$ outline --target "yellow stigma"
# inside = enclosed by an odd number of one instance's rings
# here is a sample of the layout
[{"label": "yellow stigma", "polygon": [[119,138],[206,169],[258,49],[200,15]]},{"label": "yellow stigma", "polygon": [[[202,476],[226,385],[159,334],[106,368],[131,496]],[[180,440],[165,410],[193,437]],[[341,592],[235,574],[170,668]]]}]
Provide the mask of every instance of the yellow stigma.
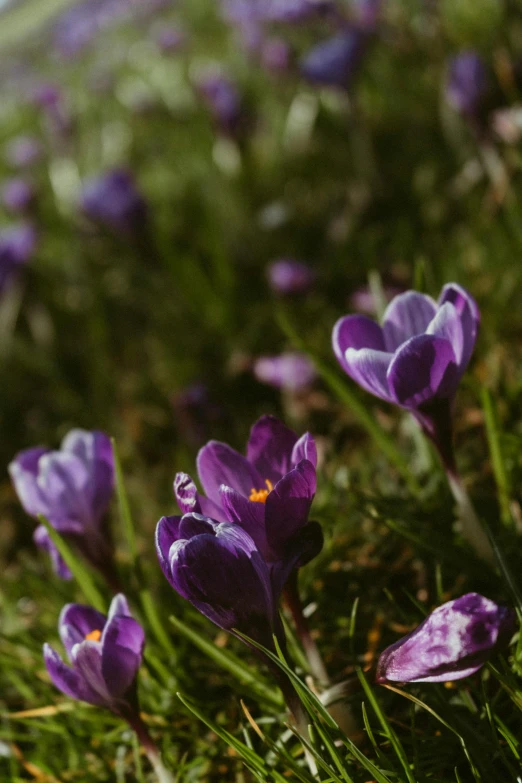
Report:
[{"label": "yellow stigma", "polygon": [[257,490],[253,488],[249,497],[249,501],[255,502],[266,503],[267,496],[273,489],[273,483],[266,478],[265,483],[268,489],[261,489]]},{"label": "yellow stigma", "polygon": [[100,641],[102,634],[103,633],[99,630],[95,629],[89,633],[85,636],[85,640],[89,641],[93,641],[97,642]]}]

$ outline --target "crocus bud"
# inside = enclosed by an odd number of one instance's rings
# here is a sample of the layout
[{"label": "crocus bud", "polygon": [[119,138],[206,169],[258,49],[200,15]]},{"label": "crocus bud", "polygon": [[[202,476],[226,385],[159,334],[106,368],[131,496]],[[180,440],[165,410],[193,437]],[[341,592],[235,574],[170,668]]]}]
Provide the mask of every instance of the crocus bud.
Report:
[{"label": "crocus bud", "polygon": [[458,112],[469,117],[476,116],[487,86],[487,75],[485,66],[480,56],[475,51],[463,51],[451,59],[449,67],[446,85],[446,96],[449,104]]},{"label": "crocus bud", "polygon": [[270,286],[274,292],[283,295],[304,293],[312,287],[316,278],[315,272],[305,263],[292,259],[281,259],[271,263],[267,269],[268,279]]},{"label": "crocus bud", "polygon": [[34,201],[35,197],[35,192],[33,184],[28,180],[22,177],[14,177],[4,182],[2,189],[2,201],[7,210],[13,213],[24,213],[30,208]]},{"label": "crocus bud", "polygon": [[316,378],[317,374],[313,363],[306,354],[298,352],[287,352],[278,356],[260,357],[254,362],[253,369],[254,374],[258,381],[282,389],[293,392],[298,392],[310,386]]},{"label": "crocus bud", "polygon": [[175,497],[182,512],[208,515],[214,519],[239,525],[251,536],[265,561],[269,563],[282,563],[290,556],[295,558],[295,568],[317,556],[322,547],[322,533],[319,524],[307,521],[316,488],[316,449],[313,437],[308,432],[300,438],[275,417],[263,416],[252,428],[245,457],[223,442],[211,441],[199,451],[197,461],[198,475],[205,494],[199,493],[192,479],[186,473],[177,473],[174,484]]},{"label": "crocus bud", "polygon": [[[114,481],[114,465],[112,447],[109,437],[100,431],[89,432],[77,429],[70,432],[64,439],[60,451],[51,451],[42,447],[28,449],[19,453],[9,466],[9,472],[17,493],[25,511],[31,516],[44,515],[56,530],[73,541],[88,560],[110,578],[112,570],[112,545],[108,531],[103,524],[103,517],[107,510],[113,493]],[[43,527],[38,527],[35,534],[35,542],[51,553],[56,571],[61,577],[65,574]]]},{"label": "crocus bud", "polygon": [[276,597],[273,590],[270,569],[257,549],[253,540],[240,526],[219,522],[199,514],[187,514],[182,517],[163,517],[158,524],[156,532],[156,549],[163,572],[174,589],[216,625],[228,631],[236,629],[267,647],[273,650],[273,633],[283,640],[284,636],[278,615]]},{"label": "crocus bud", "polygon": [[485,664],[494,653],[506,647],[516,628],[516,615],[512,609],[503,607],[476,593],[470,593],[444,604],[431,613],[416,629],[386,649],[379,658],[376,677],[377,683],[396,682],[443,682],[457,680],[473,674]]},{"label": "crocus bud", "polygon": [[105,708],[133,723],[140,716],[136,690],[136,679],[142,660],[145,637],[143,627],[131,616],[125,595],[119,594],[113,598],[107,617],[92,607],[76,604],[68,604],[62,610],[59,621],[59,634],[71,665],[67,665],[56,651],[48,644],[44,644],[44,660],[53,684],[64,694],[80,701]]},{"label": "crocus bud", "polygon": [[115,169],[85,181],[80,198],[80,205],[85,215],[92,221],[100,224],[117,233],[128,235],[135,234],[143,227],[147,220],[147,208],[146,203],[136,184],[132,175],[124,169]]},{"label": "crocus bud", "polygon": [[12,167],[19,168],[23,168],[31,166],[41,159],[43,152],[43,148],[41,143],[37,138],[27,135],[20,135],[10,140],[7,144],[5,150],[5,156],[6,160]]},{"label": "crocus bud", "polygon": [[9,282],[16,273],[18,269],[26,264],[30,259],[35,251],[37,239],[36,231],[32,225],[28,223],[17,225],[0,231],[0,294],[4,291]]},{"label": "crocus bud", "polygon": [[368,33],[354,26],[314,46],[305,56],[301,63],[301,73],[309,81],[316,84],[347,89],[349,88],[366,52],[368,40]]},{"label": "crocus bud", "polygon": [[354,315],[341,318],[334,327],[332,339],[335,354],[344,371],[365,389],[381,399],[394,403],[412,412],[428,436],[433,440],[449,470],[454,469],[451,436],[451,407],[461,377],[469,363],[477,336],[480,316],[476,302],[464,289],[455,284],[448,284],[443,289],[437,303],[430,297],[410,290],[394,298],[385,311],[382,326],[363,315]]}]

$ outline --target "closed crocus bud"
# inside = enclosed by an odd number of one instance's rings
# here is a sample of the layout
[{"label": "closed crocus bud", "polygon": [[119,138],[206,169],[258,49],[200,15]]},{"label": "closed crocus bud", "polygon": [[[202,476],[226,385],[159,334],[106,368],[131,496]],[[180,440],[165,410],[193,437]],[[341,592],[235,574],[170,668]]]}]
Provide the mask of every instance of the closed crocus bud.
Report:
[{"label": "closed crocus bud", "polygon": [[454,470],[451,436],[451,407],[461,377],[469,363],[477,336],[480,316],[476,302],[464,289],[455,284],[447,284],[443,289],[437,302],[430,297],[410,290],[394,298],[385,311],[382,326],[362,314],[343,317],[335,325],[332,338],[334,351],[338,360],[345,372],[367,391],[382,399],[396,404],[412,412],[439,450],[447,469]]},{"label": "closed crocus bud", "polygon": [[422,624],[409,634],[386,649],[379,658],[376,677],[377,683],[396,682],[443,682],[457,680],[473,674],[483,666],[494,653],[506,647],[516,628],[516,614],[512,609],[503,607],[476,593],[470,593],[444,604],[431,613]]},{"label": "closed crocus bud", "polygon": [[59,634],[71,665],[66,664],[55,650],[48,644],[44,644],[44,658],[47,669],[53,683],[62,693],[80,701],[105,708],[131,722],[139,718],[139,712],[136,688],[136,678],[142,661],[145,638],[143,627],[131,616],[125,595],[119,594],[113,598],[107,617],[92,607],[76,604],[67,604],[62,611],[59,620]]},{"label": "closed crocus bud", "polygon": [[306,264],[297,260],[291,259],[281,259],[271,263],[268,268],[267,273],[270,286],[274,292],[283,295],[305,293],[312,287],[316,279],[315,272]]},{"label": "closed crocus bud", "polygon": [[228,631],[236,629],[272,650],[274,632],[283,643],[284,637],[277,610],[277,598],[274,594],[271,572],[252,539],[240,526],[219,522],[203,515],[195,513],[177,517],[164,517],[159,521],[156,532],[156,549],[163,572],[174,589],[216,625]]},{"label": "closed crocus bud", "polygon": [[199,493],[192,479],[186,473],[177,473],[174,484],[175,497],[182,512],[204,514],[218,520],[240,525],[252,538],[267,563],[282,563],[290,556],[295,558],[295,568],[317,556],[322,547],[322,533],[319,524],[307,520],[316,489],[316,467],[317,457],[314,439],[308,432],[300,438],[275,417],[263,416],[252,428],[245,457],[223,442],[211,441],[199,451],[197,462],[198,475],[205,494]]},{"label": "closed crocus bud", "polygon": [[[77,429],[70,432],[64,439],[58,452],[39,447],[26,450],[18,454],[9,466],[9,472],[24,510],[32,516],[44,515],[56,530],[73,541],[88,560],[104,574],[110,583],[114,583],[113,557],[112,544],[108,529],[103,525],[103,517],[107,510],[113,493],[114,481],[114,462],[111,441],[103,432],[89,432]],[[61,576],[66,575],[44,528],[39,526],[34,534],[36,543],[51,553],[56,571]]]},{"label": "closed crocus bud", "polygon": [[7,210],[13,213],[25,213],[32,205],[35,198],[35,192],[33,184],[28,180],[22,177],[14,177],[3,183],[1,194],[3,203]]},{"label": "closed crocus bud", "polygon": [[31,258],[36,248],[37,240],[36,230],[30,223],[24,223],[0,231],[0,294],[3,292],[10,281],[20,268],[24,266]]},{"label": "closed crocus bud", "polygon": [[217,73],[209,73],[198,81],[198,90],[211,114],[218,129],[221,133],[233,137],[237,136],[241,129],[244,118],[241,95],[237,86],[232,80],[223,74]]},{"label": "closed crocus bud", "polygon": [[303,76],[309,81],[316,84],[347,89],[351,84],[361,63],[367,48],[368,38],[366,31],[354,26],[314,46],[305,56],[301,63],[300,69]]},{"label": "closed crocus bud", "polygon": [[137,234],[147,221],[147,208],[146,203],[132,175],[124,169],[114,169],[92,178],[86,181],[83,186],[80,201],[81,208],[85,215],[92,221],[100,224],[117,233],[128,235]]},{"label": "closed crocus bud", "polygon": [[27,135],[20,135],[10,140],[7,144],[5,150],[5,157],[7,161],[12,167],[19,168],[23,168],[31,166],[41,159],[43,152],[43,148],[41,142],[35,137]]},{"label": "closed crocus bud", "polygon": [[261,357],[254,362],[253,369],[254,374],[258,381],[291,392],[298,392],[310,386],[317,377],[314,365],[307,355],[299,352],[287,352],[277,356]]},{"label": "closed crocus bud", "polygon": [[463,51],[450,60],[446,84],[446,95],[448,103],[458,112],[469,117],[476,116],[479,110],[481,101],[487,87],[487,74],[485,66],[480,56],[475,51]]}]

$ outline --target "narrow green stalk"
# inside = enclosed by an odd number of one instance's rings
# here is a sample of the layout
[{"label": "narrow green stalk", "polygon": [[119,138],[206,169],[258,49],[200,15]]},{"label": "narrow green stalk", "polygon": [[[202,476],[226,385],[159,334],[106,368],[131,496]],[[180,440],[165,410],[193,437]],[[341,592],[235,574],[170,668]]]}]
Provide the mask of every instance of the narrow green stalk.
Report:
[{"label": "narrow green stalk", "polygon": [[455,472],[447,471],[447,477],[450,488],[458,508],[462,536],[469,543],[476,553],[478,557],[492,565],[496,562],[495,555],[487,534],[478,518],[468,494],[459,475]]},{"label": "narrow green stalk", "polygon": [[134,569],[137,559],[137,545],[134,527],[127,493],[125,487],[124,478],[117,446],[115,439],[111,438],[115,466],[116,490],[120,517],[126,538],[132,568]]},{"label": "narrow green stalk", "polygon": [[129,722],[145,752],[154,770],[158,783],[175,783],[175,779],[167,768],[164,766],[159,749],[149,733],[147,728],[139,716]]},{"label": "narrow green stalk", "polygon": [[507,527],[512,527],[512,519],[510,507],[510,491],[509,482],[501,452],[499,432],[496,414],[490,392],[487,388],[483,388],[481,393],[482,403],[484,414],[486,431],[493,470],[497,487],[502,522]]}]

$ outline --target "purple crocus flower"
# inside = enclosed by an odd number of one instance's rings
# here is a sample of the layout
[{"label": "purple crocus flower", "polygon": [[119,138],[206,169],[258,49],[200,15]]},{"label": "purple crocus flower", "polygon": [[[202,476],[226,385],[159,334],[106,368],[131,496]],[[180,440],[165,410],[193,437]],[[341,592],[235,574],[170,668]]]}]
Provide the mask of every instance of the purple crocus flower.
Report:
[{"label": "purple crocus flower", "polygon": [[359,27],[353,26],[315,45],[304,57],[301,63],[301,73],[309,81],[316,84],[347,89],[351,84],[366,52],[369,38],[367,32]]},{"label": "purple crocus flower", "polygon": [[451,436],[451,406],[461,377],[469,363],[477,336],[480,316],[476,301],[461,287],[454,283],[444,286],[437,303],[430,297],[410,290],[394,298],[385,311],[382,326],[363,315],[352,315],[341,318],[333,329],[333,349],[344,371],[365,389],[383,400],[394,403],[412,412],[426,433],[436,444],[449,472],[454,470]]},{"label": "purple crocus flower", "polygon": [[58,653],[48,644],[44,644],[44,659],[49,674],[54,685],[67,696],[94,705],[104,707],[133,724],[140,719],[136,688],[136,679],[142,660],[145,637],[143,627],[131,616],[125,595],[119,594],[113,598],[107,617],[92,607],[78,604],[69,604],[64,607],[59,618],[59,634],[71,665],[66,664]]},{"label": "purple crocus flower", "polygon": [[7,161],[12,167],[19,168],[29,167],[41,159],[43,152],[43,148],[41,142],[35,137],[27,135],[19,135],[10,140],[7,144],[5,150],[5,157]]},{"label": "purple crocus flower", "polygon": [[[109,582],[114,584],[112,543],[108,530],[103,524],[103,517],[107,510],[112,496],[114,484],[114,462],[111,442],[107,435],[97,431],[89,432],[78,429],[70,431],[62,442],[60,450],[53,451],[40,447],[28,449],[19,453],[9,466],[9,472],[24,510],[32,516],[44,515],[56,530],[76,543],[86,558],[105,575]],[[69,572],[52,544],[44,527],[40,526],[36,529],[34,538],[37,545],[51,553],[55,569],[60,576],[67,578]]]},{"label": "purple crocus flower", "polygon": [[516,615],[512,609],[503,607],[476,593],[470,593],[446,603],[436,609],[413,631],[386,649],[379,658],[376,677],[377,683],[396,682],[443,682],[461,679],[474,673],[484,665],[493,654],[507,645],[516,628]]},{"label": "purple crocus flower", "polygon": [[476,116],[487,86],[487,75],[485,66],[483,61],[477,52],[471,50],[461,52],[450,60],[449,68],[446,85],[446,97],[451,106],[460,113],[469,117]]},{"label": "purple crocus flower", "polygon": [[276,73],[282,73],[288,71],[292,56],[292,50],[289,44],[280,38],[271,37],[264,40],[261,46],[261,53],[260,51],[262,65],[269,71]]},{"label": "purple crocus flower", "polygon": [[197,86],[200,94],[210,112],[219,131],[228,136],[235,137],[239,132],[243,123],[244,115],[241,95],[237,86],[230,78],[220,73],[209,73],[200,79]]},{"label": "purple crocus flower", "polygon": [[306,264],[300,261],[292,259],[282,259],[274,261],[270,264],[267,271],[269,284],[274,292],[283,295],[301,293],[308,291],[314,284],[316,277],[314,270]]},{"label": "purple crocus flower", "polygon": [[9,282],[19,269],[29,261],[34,252],[36,247],[37,237],[35,228],[30,223],[23,223],[0,231],[0,294],[4,291]]},{"label": "purple crocus flower", "polygon": [[33,184],[28,180],[22,177],[14,177],[4,182],[2,189],[2,201],[7,210],[13,213],[24,213],[30,208],[34,201],[35,197],[35,192]]},{"label": "purple crocus flower", "polygon": [[298,352],[287,352],[277,356],[260,357],[254,362],[253,371],[256,378],[261,382],[275,387],[293,392],[297,392],[309,387],[318,376],[313,363],[306,354]]},{"label": "purple crocus flower", "polygon": [[80,199],[81,208],[86,216],[94,222],[103,225],[116,232],[124,235],[135,234],[143,227],[147,220],[147,208],[145,200],[139,190],[131,173],[123,169],[114,169],[94,177],[86,181],[83,187]]},{"label": "purple crocus flower", "polygon": [[245,457],[223,442],[211,441],[200,450],[197,459],[198,473],[205,495],[200,494],[191,478],[185,473],[177,473],[174,483],[174,491],[179,506],[183,513],[202,514],[218,521],[236,524],[249,534],[265,561],[270,564],[286,561],[295,552],[299,553],[299,565],[303,565],[317,555],[323,545],[320,525],[307,520],[316,489],[316,447],[312,437],[308,432],[300,438],[275,417],[263,416],[252,428]]}]

